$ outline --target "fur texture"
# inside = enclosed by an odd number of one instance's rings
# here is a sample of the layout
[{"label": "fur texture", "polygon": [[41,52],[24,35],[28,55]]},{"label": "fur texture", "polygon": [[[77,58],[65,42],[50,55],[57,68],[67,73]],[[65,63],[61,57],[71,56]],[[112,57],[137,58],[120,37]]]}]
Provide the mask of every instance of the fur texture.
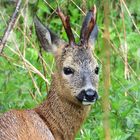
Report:
[{"label": "fur texture", "polygon": [[[6,113],[0,117],[0,140],[74,140],[75,136],[80,128],[90,110],[90,105],[84,105],[88,102],[83,103],[78,100],[77,97],[83,90],[85,95],[82,95],[83,97],[90,96],[91,93],[85,94],[87,90],[93,91],[97,93],[98,87],[98,73],[96,70],[98,67],[97,61],[93,55],[91,46],[85,46],[79,45],[71,46],[60,39],[46,27],[36,18],[35,21],[35,25],[37,32],[38,37],[42,47],[44,50],[52,52],[54,54],[56,62],[56,70],[52,78],[52,82],[48,96],[46,100],[40,105],[36,108],[31,110],[27,110],[21,111],[13,110]],[[97,35],[97,32],[92,32],[92,37],[91,35],[89,41],[94,40]],[[72,70],[72,73],[65,73],[64,68],[69,69],[67,70]],[[83,101],[87,100],[89,98],[83,98]]]}]

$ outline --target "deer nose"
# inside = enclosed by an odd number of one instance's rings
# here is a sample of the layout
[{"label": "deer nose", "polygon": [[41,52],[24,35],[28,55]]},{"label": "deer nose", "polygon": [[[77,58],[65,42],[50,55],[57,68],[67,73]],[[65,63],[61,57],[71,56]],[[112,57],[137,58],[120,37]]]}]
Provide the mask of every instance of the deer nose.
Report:
[{"label": "deer nose", "polygon": [[97,92],[95,90],[89,89],[85,91],[85,99],[89,102],[96,101],[98,98]]},{"label": "deer nose", "polygon": [[85,104],[87,103],[91,103],[95,102],[98,98],[98,95],[96,91],[92,89],[88,89],[86,90],[82,90],[76,97],[79,101]]}]

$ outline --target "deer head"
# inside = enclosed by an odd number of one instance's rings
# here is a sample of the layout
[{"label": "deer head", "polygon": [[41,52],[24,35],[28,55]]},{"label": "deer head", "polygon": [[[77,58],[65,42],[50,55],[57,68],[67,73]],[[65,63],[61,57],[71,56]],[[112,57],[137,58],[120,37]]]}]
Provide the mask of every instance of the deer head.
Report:
[{"label": "deer head", "polygon": [[56,70],[53,78],[55,85],[53,88],[56,88],[58,95],[70,102],[73,103],[80,105],[89,105],[93,103],[97,100],[98,96],[97,92],[98,84],[98,73],[99,69],[98,64],[95,58],[92,53],[93,47],[98,33],[98,29],[96,23],[96,7],[94,6],[87,14],[83,22],[83,24],[81,30],[80,39],[80,43],[78,44],[75,43],[75,39],[70,26],[69,17],[64,15],[60,9],[58,7],[57,12],[58,15],[61,19],[64,27],[68,37],[69,41],[68,43],[62,40],[47,27],[41,23],[39,19],[36,16],[34,19],[35,26],[37,35],[40,42],[42,48],[46,51],[51,52],[54,54],[56,62]]}]

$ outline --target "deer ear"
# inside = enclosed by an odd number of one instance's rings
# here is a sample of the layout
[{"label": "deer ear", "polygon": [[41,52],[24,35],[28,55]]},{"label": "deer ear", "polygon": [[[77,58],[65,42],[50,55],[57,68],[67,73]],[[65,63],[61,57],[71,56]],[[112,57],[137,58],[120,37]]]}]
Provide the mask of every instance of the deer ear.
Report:
[{"label": "deer ear", "polygon": [[88,42],[90,47],[93,48],[95,44],[98,34],[98,27],[96,23],[90,35]]},{"label": "deer ear", "polygon": [[45,51],[52,52],[54,53],[57,49],[57,47],[58,47],[64,42],[56,35],[47,27],[43,24],[41,22],[37,16],[35,16],[34,19],[35,28],[37,36],[40,42],[41,46]]}]

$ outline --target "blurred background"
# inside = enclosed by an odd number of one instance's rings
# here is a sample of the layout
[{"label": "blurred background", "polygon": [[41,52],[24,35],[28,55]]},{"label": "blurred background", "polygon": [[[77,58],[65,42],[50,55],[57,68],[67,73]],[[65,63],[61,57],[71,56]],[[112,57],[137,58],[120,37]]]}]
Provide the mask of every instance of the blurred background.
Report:
[{"label": "blurred background", "polygon": [[[0,57],[0,114],[11,109],[28,109],[33,108],[42,102],[47,95],[51,81],[51,75],[55,67],[55,62],[53,56],[50,54],[40,50],[38,41],[35,32],[33,21],[33,17],[37,14],[41,21],[61,37],[65,40],[68,40],[63,26],[55,11],[58,5],[63,10],[65,14],[69,15],[73,32],[78,42],[79,38],[79,35],[83,19],[88,10],[96,3],[97,9],[97,24],[99,29],[99,33],[94,52],[100,66],[100,76],[99,91],[100,99],[93,106],[89,116],[76,138],[76,140],[134,140],[140,140],[140,1],[138,0],[62,0],[23,0],[21,6],[20,11],[13,29],[4,48],[3,52]],[[15,9],[17,0],[0,0],[0,39],[2,39],[4,32]]]}]

